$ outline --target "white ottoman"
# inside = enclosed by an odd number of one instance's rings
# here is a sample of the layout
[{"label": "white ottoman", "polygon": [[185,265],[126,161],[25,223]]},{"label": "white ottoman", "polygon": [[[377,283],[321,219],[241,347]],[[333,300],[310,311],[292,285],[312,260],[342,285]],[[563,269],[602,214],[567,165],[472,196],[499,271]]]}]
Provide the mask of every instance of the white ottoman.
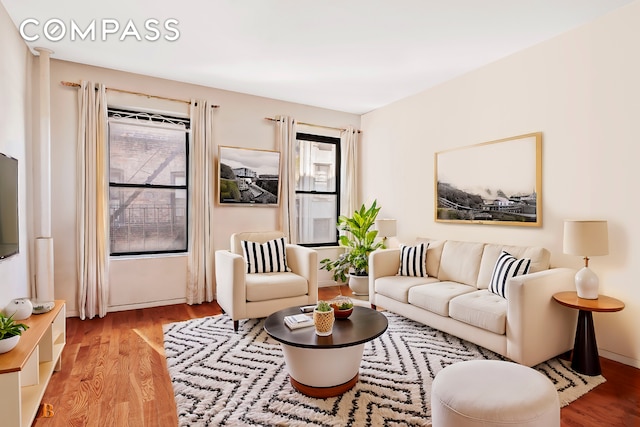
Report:
[{"label": "white ottoman", "polygon": [[431,397],[432,423],[433,427],[445,427],[488,426],[549,427],[560,426],[560,407],[558,394],[552,382],[546,377],[534,369],[511,362],[487,360],[476,360],[456,363],[447,367],[438,373],[432,384]]}]

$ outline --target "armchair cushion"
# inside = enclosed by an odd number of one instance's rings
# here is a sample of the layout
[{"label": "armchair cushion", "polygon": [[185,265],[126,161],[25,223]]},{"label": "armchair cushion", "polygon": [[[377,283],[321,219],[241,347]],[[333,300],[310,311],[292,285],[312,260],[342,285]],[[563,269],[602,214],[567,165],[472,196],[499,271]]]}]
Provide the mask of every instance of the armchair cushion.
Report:
[{"label": "armchair cushion", "polygon": [[286,246],[285,237],[271,240],[264,243],[242,240],[241,243],[243,251],[243,256],[247,265],[246,273],[262,273],[285,272],[291,271],[287,265],[285,248]]},{"label": "armchair cushion", "polygon": [[247,274],[245,279],[246,287],[246,300],[252,302],[263,301],[286,298],[306,295],[308,292],[308,284],[306,278],[290,272],[288,273],[275,273]]}]

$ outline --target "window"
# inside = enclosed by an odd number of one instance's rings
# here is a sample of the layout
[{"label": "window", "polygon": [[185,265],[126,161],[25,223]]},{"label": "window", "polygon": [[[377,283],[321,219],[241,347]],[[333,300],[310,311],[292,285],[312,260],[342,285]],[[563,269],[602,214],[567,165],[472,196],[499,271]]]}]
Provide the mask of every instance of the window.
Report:
[{"label": "window", "polygon": [[298,243],[302,245],[315,246],[338,245],[338,232],[336,226],[339,213],[340,165],[340,139],[336,138],[302,133],[298,133],[296,137],[296,169],[295,173],[296,187],[296,211],[298,238]]},{"label": "window", "polygon": [[188,141],[189,119],[109,108],[109,198],[110,220],[110,255],[120,255],[185,252],[187,248]]}]

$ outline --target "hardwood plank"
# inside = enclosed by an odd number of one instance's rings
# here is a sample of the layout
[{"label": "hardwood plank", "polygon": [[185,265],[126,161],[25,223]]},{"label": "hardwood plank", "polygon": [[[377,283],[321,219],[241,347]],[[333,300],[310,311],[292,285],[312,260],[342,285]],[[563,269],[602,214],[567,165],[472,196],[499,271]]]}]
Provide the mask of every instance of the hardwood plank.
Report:
[{"label": "hardwood plank", "polygon": [[[67,344],[62,355],[62,371],[54,373],[42,402],[54,404],[54,418],[37,418],[33,425],[38,427],[87,426],[154,426],[169,427],[177,425],[177,415],[171,382],[167,371],[163,345],[163,324],[221,314],[220,306],[215,302],[190,306],[183,304],[110,313],[105,318],[81,321],[77,318],[67,318]],[[608,381],[561,410],[562,427],[617,426],[627,427],[640,426],[640,370],[601,357],[602,373]],[[352,295],[348,286],[331,286],[318,289],[319,299],[328,300],[339,295]]]}]

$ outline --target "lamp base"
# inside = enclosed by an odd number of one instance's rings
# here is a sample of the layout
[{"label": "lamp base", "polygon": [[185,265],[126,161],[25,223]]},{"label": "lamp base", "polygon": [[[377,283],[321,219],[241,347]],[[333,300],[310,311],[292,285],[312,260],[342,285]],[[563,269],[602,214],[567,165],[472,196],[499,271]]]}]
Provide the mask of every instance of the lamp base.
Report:
[{"label": "lamp base", "polygon": [[584,267],[578,271],[575,276],[575,283],[578,297],[585,299],[598,299],[599,280],[596,274],[592,270],[587,267]]}]

